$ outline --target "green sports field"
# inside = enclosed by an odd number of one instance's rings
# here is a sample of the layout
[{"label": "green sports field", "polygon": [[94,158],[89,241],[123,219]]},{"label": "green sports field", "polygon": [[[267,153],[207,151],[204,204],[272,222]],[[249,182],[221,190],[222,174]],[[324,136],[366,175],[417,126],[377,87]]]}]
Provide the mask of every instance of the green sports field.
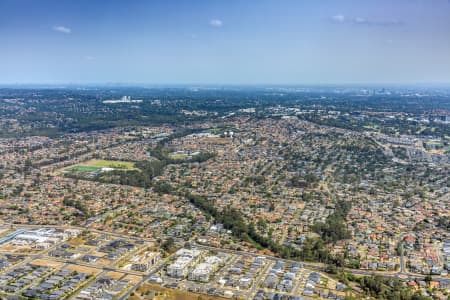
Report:
[{"label": "green sports field", "polygon": [[183,160],[187,158],[187,155],[182,153],[170,153],[169,156],[170,159],[179,160]]},{"label": "green sports field", "polygon": [[82,165],[77,165],[70,167],[66,169],[67,171],[72,172],[83,172],[87,173],[100,171],[101,169],[101,167],[90,166]]},{"label": "green sports field", "polygon": [[64,170],[67,172],[78,172],[89,173],[101,171],[102,168],[111,168],[119,170],[136,170],[134,162],[113,161],[107,160],[90,160],[85,162],[69,167]]},{"label": "green sports field", "polygon": [[95,167],[104,168],[104,167],[118,169],[123,169],[130,170],[135,168],[135,166],[134,162],[117,161],[107,160],[91,160],[81,164],[83,165]]}]

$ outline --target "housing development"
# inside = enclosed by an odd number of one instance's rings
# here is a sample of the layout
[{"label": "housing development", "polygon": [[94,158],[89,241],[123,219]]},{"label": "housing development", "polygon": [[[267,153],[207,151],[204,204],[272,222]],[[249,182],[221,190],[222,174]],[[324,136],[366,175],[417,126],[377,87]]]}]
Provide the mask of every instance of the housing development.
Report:
[{"label": "housing development", "polygon": [[[267,88],[219,90],[180,88],[170,90],[153,88],[87,88],[81,89],[0,89],[0,299],[356,299],[367,298],[398,299],[447,299],[450,294],[450,175],[450,90],[424,90],[341,88]],[[410,101],[406,110],[400,101]]]}]

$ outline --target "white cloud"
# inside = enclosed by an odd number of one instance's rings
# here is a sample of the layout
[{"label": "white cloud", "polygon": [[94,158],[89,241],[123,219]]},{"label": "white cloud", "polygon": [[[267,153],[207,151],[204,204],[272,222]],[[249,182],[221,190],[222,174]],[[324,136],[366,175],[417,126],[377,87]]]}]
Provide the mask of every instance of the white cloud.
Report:
[{"label": "white cloud", "polygon": [[332,22],[343,24],[363,25],[370,26],[378,26],[382,27],[382,26],[386,27],[391,26],[398,26],[404,24],[400,21],[395,19],[390,20],[380,19],[369,19],[362,17],[347,17],[343,15],[339,14],[340,15],[335,15],[330,18]]},{"label": "white cloud", "polygon": [[223,24],[222,20],[218,19],[213,19],[211,20],[210,20],[209,24],[214,27],[222,27],[223,25]]},{"label": "white cloud", "polygon": [[346,20],[345,16],[341,15],[336,15],[331,17],[332,21],[339,23],[344,23]]},{"label": "white cloud", "polygon": [[86,56],[83,58],[87,61],[90,61],[95,60],[95,57],[91,56]]},{"label": "white cloud", "polygon": [[365,23],[368,21],[364,18],[360,17],[357,17],[354,19],[355,23]]},{"label": "white cloud", "polygon": [[67,27],[63,26],[54,26],[53,29],[54,31],[66,34],[70,34],[71,33],[71,29]]},{"label": "white cloud", "polygon": [[402,25],[402,22],[398,20],[394,19],[389,20],[377,19],[368,19],[360,17],[357,17],[352,20],[354,24],[373,26],[395,26]]}]

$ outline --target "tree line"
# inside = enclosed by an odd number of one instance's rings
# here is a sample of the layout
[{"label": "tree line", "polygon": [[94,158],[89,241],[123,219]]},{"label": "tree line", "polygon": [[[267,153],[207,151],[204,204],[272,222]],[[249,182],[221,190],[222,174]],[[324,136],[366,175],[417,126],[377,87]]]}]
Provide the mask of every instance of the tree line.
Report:
[{"label": "tree line", "polygon": [[[306,261],[316,261],[339,266],[343,266],[343,257],[333,256],[327,248],[323,240],[319,239],[313,239],[309,238],[305,241],[301,250],[290,246],[278,243],[270,237],[263,236],[257,231],[253,222],[245,223],[245,216],[239,211],[230,207],[225,208],[222,210],[218,210],[213,202],[206,197],[201,195],[195,195],[185,191],[185,196],[189,201],[206,215],[213,218],[218,223],[223,224],[224,228],[232,231],[233,236],[254,245],[259,248],[267,248],[281,257],[286,259],[290,259]],[[342,204],[337,205],[338,211],[336,214],[342,215],[349,211],[348,204]]]}]

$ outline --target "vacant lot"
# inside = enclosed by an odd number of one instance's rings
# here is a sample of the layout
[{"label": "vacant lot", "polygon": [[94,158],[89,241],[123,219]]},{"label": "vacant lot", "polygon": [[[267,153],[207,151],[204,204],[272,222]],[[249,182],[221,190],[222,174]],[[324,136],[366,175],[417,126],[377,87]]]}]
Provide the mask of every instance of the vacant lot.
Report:
[{"label": "vacant lot", "polygon": [[36,259],[31,262],[32,265],[39,266],[52,267],[50,268],[61,269],[64,264],[59,262],[49,261],[51,260]]},{"label": "vacant lot", "polygon": [[78,265],[73,264],[69,264],[68,267],[69,268],[74,271],[81,273],[84,273],[93,275],[97,275],[101,273],[101,269],[100,269],[89,267]]},{"label": "vacant lot", "polygon": [[[142,295],[154,293],[158,295],[153,299],[164,300],[196,300],[200,299],[207,300],[222,300],[227,298],[210,296],[201,294],[192,293],[185,291],[174,290],[165,288],[155,284],[145,284],[138,288],[137,294]],[[135,296],[131,296],[127,299],[131,300],[138,299],[142,299]]]}]

